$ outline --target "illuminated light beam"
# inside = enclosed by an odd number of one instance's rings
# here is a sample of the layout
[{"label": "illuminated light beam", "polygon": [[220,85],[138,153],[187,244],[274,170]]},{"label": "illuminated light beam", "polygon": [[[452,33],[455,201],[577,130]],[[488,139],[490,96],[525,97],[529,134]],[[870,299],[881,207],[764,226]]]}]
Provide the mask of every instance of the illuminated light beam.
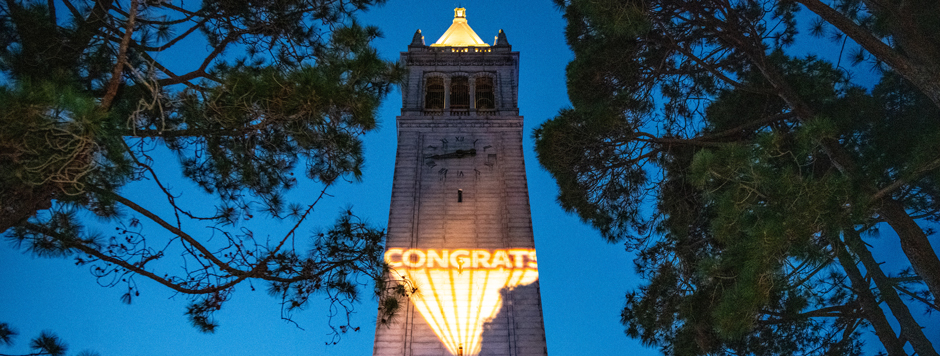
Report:
[{"label": "illuminated light beam", "polygon": [[411,297],[412,302],[447,349],[454,355],[461,354],[467,356],[477,355],[481,350],[483,325],[494,318],[502,307],[501,290],[530,284],[538,280],[537,262],[534,249],[491,250],[426,250],[389,248],[385,255],[386,261],[398,275],[409,280],[417,290]]}]

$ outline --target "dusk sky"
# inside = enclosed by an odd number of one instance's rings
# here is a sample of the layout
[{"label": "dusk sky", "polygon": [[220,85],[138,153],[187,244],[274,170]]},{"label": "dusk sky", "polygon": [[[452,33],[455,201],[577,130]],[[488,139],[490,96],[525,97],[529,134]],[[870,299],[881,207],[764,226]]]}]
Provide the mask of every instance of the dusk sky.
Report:
[{"label": "dusk sky", "polygon": [[[632,256],[620,244],[607,244],[597,232],[580,221],[578,217],[563,211],[556,202],[557,186],[535,158],[531,130],[569,105],[564,70],[573,55],[564,40],[564,19],[551,0],[523,1],[432,1],[392,0],[359,16],[360,23],[378,26],[385,35],[374,43],[384,58],[397,61],[400,52],[406,51],[416,29],[421,29],[427,44],[435,42],[451,24],[454,7],[466,7],[468,23],[482,39],[490,44],[501,28],[515,51],[520,52],[519,110],[524,119],[524,148],[533,227],[538,255],[539,279],[548,351],[550,355],[655,355],[659,352],[625,336],[619,319],[626,293],[642,285],[634,273]],[[377,302],[370,297],[371,289],[366,287],[351,323],[361,329],[344,335],[337,345],[326,345],[331,339],[328,323],[329,305],[321,301],[291,315],[296,324],[281,320],[279,299],[268,296],[263,285],[255,285],[255,292],[246,283],[237,287],[231,301],[215,316],[220,325],[215,334],[203,334],[189,324],[184,314],[188,299],[144,278],[136,278],[141,295],[128,306],[120,301],[125,287],[101,288],[85,266],[77,267],[72,259],[47,259],[30,256],[4,242],[0,243],[0,322],[7,322],[19,332],[14,347],[0,347],[0,354],[27,354],[29,341],[44,329],[57,333],[70,347],[69,356],[84,350],[95,350],[103,356],[210,355],[366,355],[372,354]],[[331,197],[316,207],[314,220],[306,221],[301,229],[308,232],[331,224],[341,209],[351,206],[356,214],[383,228],[388,220],[396,145],[395,118],[401,107],[401,93],[397,89],[387,97],[379,113],[380,129],[365,135],[366,166],[361,183],[344,183],[330,190]],[[879,238],[869,240],[881,260],[899,260],[884,253],[899,252],[895,236],[886,227]],[[287,196],[294,202],[310,203],[319,187],[311,182],[303,182]],[[835,56],[840,49],[824,39],[801,42],[806,52]],[[176,179],[175,189],[184,195],[197,189],[176,170],[164,173],[168,179]],[[178,52],[180,68],[203,57],[204,45],[191,45],[194,55]],[[152,191],[133,184],[121,192],[146,204]],[[856,74],[856,81],[869,84],[867,68],[848,68]],[[282,224],[269,226],[271,236],[283,235],[289,228]],[[940,336],[935,316],[928,322],[927,335]],[[930,237],[936,246],[940,244],[935,236]]]},{"label": "dusk sky", "polygon": [[[551,1],[429,1],[393,0],[360,16],[360,22],[380,27],[385,37],[374,42],[382,56],[395,61],[406,48],[416,30],[421,29],[428,44],[435,42],[451,24],[453,9],[459,5],[467,8],[468,23],[483,40],[490,43],[501,28],[515,51],[520,51],[519,113],[525,117],[524,146],[534,232],[538,252],[543,312],[549,353],[555,355],[588,355],[657,354],[625,336],[618,317],[627,291],[638,286],[630,256],[621,245],[606,244],[595,231],[581,223],[577,217],[563,212],[555,201],[557,189],[553,180],[538,164],[533,151],[532,129],[568,105],[564,69],[573,56],[563,38],[564,20]],[[216,334],[200,334],[183,315],[188,299],[143,278],[136,278],[141,294],[130,306],[120,303],[123,287],[101,288],[85,267],[77,267],[71,259],[40,259],[15,250],[6,241],[0,249],[0,321],[9,323],[20,332],[13,348],[0,348],[0,353],[27,353],[28,342],[42,330],[52,330],[70,345],[70,356],[87,349],[99,352],[102,356],[187,354],[192,355],[369,355],[372,351],[376,313],[375,301],[366,297],[352,320],[361,330],[344,335],[338,345],[324,345],[330,340],[325,303],[315,303],[292,317],[299,326],[280,320],[279,300],[266,294],[262,285],[252,292],[246,284],[237,288],[232,300],[215,316],[220,324]],[[356,213],[377,225],[387,225],[396,144],[395,117],[401,108],[401,94],[397,90],[388,96],[379,114],[381,128],[365,136],[367,164],[361,184],[344,184],[331,190],[333,196],[316,208],[318,220],[307,221],[303,227],[309,230],[329,225],[341,208],[351,205]],[[315,185],[303,183],[289,195],[295,201],[304,202],[311,199]],[[184,193],[192,187],[181,181],[176,187]],[[282,226],[274,226],[272,236],[287,230]],[[147,194],[142,188],[125,194]]]}]

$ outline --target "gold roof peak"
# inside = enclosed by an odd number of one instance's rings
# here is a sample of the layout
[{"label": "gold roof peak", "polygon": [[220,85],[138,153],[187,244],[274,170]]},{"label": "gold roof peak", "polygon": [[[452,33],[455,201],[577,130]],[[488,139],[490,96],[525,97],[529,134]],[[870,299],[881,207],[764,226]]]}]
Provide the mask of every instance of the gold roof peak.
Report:
[{"label": "gold roof peak", "polygon": [[452,25],[448,29],[432,46],[437,47],[468,47],[473,46],[488,47],[489,45],[482,40],[470,27],[467,23],[466,14],[466,8],[459,7],[454,10],[455,13]]}]

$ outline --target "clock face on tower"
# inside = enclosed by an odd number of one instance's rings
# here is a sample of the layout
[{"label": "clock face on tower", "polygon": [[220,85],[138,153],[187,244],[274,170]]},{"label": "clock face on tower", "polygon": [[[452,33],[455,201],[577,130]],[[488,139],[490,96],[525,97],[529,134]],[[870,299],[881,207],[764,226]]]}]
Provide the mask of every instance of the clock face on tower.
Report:
[{"label": "clock face on tower", "polygon": [[492,169],[496,161],[496,148],[481,137],[462,134],[450,134],[452,135],[428,136],[423,151],[424,165],[433,171],[437,172],[441,179],[470,176],[478,177]]}]

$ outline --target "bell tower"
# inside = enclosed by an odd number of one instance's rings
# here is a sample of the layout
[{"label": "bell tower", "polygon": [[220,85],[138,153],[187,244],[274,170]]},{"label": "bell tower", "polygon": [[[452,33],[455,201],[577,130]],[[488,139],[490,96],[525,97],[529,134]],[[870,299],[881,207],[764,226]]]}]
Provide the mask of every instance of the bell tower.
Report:
[{"label": "bell tower", "polygon": [[374,356],[452,356],[497,355],[526,356],[547,355],[538,280],[538,273],[522,148],[522,120],[517,107],[519,52],[514,52],[501,29],[491,46],[483,41],[468,25],[465,8],[456,8],[452,25],[434,44],[426,45],[419,29],[400,59],[410,70],[403,88],[403,107],[397,119],[398,141],[385,258],[391,268],[392,278],[412,287],[413,293],[389,323],[377,322]]}]

